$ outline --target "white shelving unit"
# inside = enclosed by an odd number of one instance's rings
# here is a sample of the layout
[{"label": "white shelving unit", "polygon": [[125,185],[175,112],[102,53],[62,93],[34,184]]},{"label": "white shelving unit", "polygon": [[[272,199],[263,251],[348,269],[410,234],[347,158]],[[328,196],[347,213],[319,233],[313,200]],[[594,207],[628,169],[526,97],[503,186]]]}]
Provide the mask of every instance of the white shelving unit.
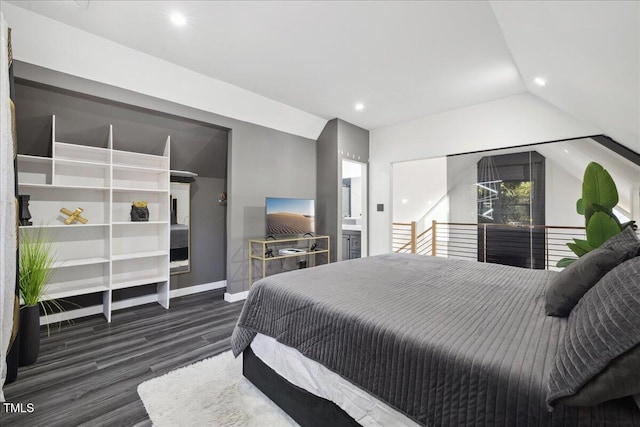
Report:
[{"label": "white shelving unit", "polygon": [[[165,308],[169,308],[169,247],[170,235],[169,216],[170,136],[165,143],[163,156],[115,150],[111,126],[106,149],[56,141],[55,116],[52,116],[52,158],[18,155],[18,185],[20,194],[29,194],[32,226],[20,226],[21,232],[44,232],[53,244],[57,255],[54,270],[47,294],[49,300],[102,292],[103,312],[107,320],[111,320],[113,290],[157,283],[158,302]],[[131,204],[135,201],[147,201],[150,214],[149,222],[130,222]],[[73,211],[79,207],[83,209],[82,216],[89,220],[87,224],[75,223],[69,225],[63,224],[66,217],[59,212],[63,207]]]}]

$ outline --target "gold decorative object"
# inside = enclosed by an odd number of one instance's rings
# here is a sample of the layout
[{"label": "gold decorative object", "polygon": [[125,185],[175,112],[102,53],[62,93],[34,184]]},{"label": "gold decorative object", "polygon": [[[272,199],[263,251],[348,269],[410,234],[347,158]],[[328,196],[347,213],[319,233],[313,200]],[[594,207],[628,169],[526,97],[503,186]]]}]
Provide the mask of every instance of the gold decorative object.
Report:
[{"label": "gold decorative object", "polygon": [[69,216],[65,221],[65,224],[69,225],[73,223],[74,221],[78,221],[82,223],[83,224],[85,224],[89,221],[80,215],[83,211],[83,209],[82,208],[78,208],[73,212],[65,208],[61,208],[60,211],[62,213]]}]

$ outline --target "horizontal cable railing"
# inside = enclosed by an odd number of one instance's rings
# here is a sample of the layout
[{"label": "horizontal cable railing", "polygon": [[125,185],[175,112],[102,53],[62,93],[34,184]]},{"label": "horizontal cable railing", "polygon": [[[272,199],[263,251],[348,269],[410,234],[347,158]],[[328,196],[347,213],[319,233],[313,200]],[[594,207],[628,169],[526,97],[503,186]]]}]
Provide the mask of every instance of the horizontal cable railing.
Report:
[{"label": "horizontal cable railing", "polygon": [[415,241],[415,232],[416,222],[410,223],[393,223],[392,242],[392,246],[393,252],[402,253],[416,253],[412,251],[412,242]]},{"label": "horizontal cable railing", "polygon": [[433,221],[431,227],[419,234],[416,233],[416,222],[406,223],[393,223],[393,251],[400,253],[414,253],[424,255],[466,259],[541,269],[557,269],[556,265],[559,260],[566,257],[576,258],[573,252],[567,247],[566,243],[572,242],[574,238],[585,239],[585,227],[561,226],[545,226],[541,225],[523,226],[495,224],[454,223]]}]

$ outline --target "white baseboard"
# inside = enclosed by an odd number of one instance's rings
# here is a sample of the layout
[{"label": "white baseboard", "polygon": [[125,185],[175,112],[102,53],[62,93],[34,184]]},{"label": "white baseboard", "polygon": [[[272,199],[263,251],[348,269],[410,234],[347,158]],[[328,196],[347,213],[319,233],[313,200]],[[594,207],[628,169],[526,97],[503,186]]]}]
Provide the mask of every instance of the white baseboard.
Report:
[{"label": "white baseboard", "polygon": [[103,313],[103,305],[98,305],[67,311],[60,313],[50,314],[46,316],[40,316],[40,325],[55,324],[55,323],[64,322],[74,319]]},{"label": "white baseboard", "polygon": [[227,285],[227,280],[222,280],[220,281],[214,282],[192,286],[187,287],[178,289],[171,290],[170,293],[171,298],[179,297],[217,289],[225,288]]},{"label": "white baseboard", "polygon": [[249,291],[244,291],[242,292],[230,294],[231,293],[225,293],[224,296],[224,300],[230,303],[236,302],[239,301],[244,300],[247,298]]},{"label": "white baseboard", "polygon": [[[40,325],[52,324],[103,313],[103,305],[96,305],[94,306],[71,310],[60,313],[51,314],[47,316],[41,316],[40,321]],[[225,288],[227,284],[226,280],[219,281],[172,290],[170,292],[170,298],[172,298],[194,294],[217,289]],[[118,310],[151,303],[158,302],[158,294],[151,294],[144,296],[126,299],[112,303],[112,311]]]}]

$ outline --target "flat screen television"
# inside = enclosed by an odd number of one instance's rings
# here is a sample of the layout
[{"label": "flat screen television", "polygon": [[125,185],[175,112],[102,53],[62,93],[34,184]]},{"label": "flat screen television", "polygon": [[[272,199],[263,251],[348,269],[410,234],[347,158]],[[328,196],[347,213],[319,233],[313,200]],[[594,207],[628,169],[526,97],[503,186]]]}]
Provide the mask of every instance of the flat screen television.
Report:
[{"label": "flat screen television", "polygon": [[266,235],[296,235],[308,233],[315,233],[315,201],[311,199],[278,198],[266,197]]}]

